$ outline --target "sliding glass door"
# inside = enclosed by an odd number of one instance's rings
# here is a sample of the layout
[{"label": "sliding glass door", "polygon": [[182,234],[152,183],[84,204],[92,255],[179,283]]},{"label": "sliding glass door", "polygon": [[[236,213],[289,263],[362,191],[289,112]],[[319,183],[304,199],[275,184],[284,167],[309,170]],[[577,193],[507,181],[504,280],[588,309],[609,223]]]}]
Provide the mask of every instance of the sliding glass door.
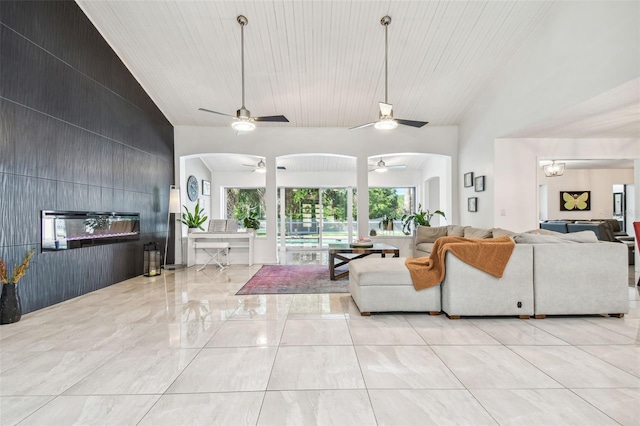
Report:
[{"label": "sliding glass door", "polygon": [[319,249],[333,243],[348,243],[349,213],[349,188],[281,188],[279,192],[279,246],[283,245],[282,239],[284,234],[284,246],[289,249]]}]

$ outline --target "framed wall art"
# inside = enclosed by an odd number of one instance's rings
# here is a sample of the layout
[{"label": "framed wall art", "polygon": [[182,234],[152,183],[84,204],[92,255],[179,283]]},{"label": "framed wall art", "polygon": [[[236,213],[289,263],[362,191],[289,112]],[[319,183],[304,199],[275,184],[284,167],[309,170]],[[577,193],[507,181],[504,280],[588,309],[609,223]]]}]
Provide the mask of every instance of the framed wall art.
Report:
[{"label": "framed wall art", "polygon": [[474,176],[473,172],[469,172],[464,174],[464,187],[472,187],[474,182]]},{"label": "framed wall art", "polygon": [[209,196],[211,187],[210,189],[211,184],[210,181],[204,180],[202,180],[202,194],[205,195]]},{"label": "framed wall art", "polygon": [[560,191],[560,211],[591,211],[591,200],[590,191]]},{"label": "framed wall art", "polygon": [[474,179],[475,184],[475,189],[474,187],[475,192],[481,192],[485,190],[485,176],[479,176]]},{"label": "framed wall art", "polygon": [[468,200],[468,211],[471,212],[477,212],[477,197],[469,197]]}]

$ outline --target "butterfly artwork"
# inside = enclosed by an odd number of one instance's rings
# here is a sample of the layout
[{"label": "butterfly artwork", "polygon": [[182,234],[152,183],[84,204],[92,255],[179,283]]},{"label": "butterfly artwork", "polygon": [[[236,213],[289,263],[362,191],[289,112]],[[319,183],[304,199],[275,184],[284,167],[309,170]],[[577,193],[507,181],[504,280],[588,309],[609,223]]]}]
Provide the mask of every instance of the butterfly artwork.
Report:
[{"label": "butterfly artwork", "polygon": [[590,211],[590,191],[560,191],[560,211],[573,211],[577,210],[582,211]]}]

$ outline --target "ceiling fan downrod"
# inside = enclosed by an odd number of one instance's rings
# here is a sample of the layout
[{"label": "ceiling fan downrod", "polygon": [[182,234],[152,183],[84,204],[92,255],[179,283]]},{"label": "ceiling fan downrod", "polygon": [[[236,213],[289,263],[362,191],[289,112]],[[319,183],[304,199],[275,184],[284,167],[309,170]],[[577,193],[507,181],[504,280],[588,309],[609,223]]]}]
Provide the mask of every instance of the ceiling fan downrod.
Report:
[{"label": "ceiling fan downrod", "polygon": [[[242,117],[245,116],[244,111],[246,111],[245,104],[245,81],[244,58],[244,28],[248,23],[248,19],[244,15],[238,15],[237,20],[241,27],[241,67],[242,89],[242,101],[241,108],[238,112],[238,117]],[[248,120],[249,115],[247,111],[246,117]]]},{"label": "ceiling fan downrod", "polygon": [[391,22],[391,18],[387,15],[382,18],[380,22],[385,28],[385,103],[388,104],[388,26]]}]

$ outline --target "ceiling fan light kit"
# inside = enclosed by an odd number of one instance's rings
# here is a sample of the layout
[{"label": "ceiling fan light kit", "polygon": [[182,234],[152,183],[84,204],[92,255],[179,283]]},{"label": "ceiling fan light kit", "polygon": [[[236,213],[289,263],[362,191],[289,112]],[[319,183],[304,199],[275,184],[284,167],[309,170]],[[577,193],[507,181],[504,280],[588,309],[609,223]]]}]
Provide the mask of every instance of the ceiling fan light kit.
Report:
[{"label": "ceiling fan light kit", "polygon": [[249,120],[244,120],[238,119],[240,120],[234,121],[232,122],[231,126],[237,131],[253,131],[256,127],[254,123]]},{"label": "ceiling fan light kit", "polygon": [[544,172],[546,177],[558,177],[564,175],[565,163],[557,163],[554,161],[551,162],[553,163],[543,166],[543,170]]},{"label": "ceiling fan light kit", "polygon": [[248,23],[248,19],[242,15],[238,15],[237,21],[241,28],[241,55],[242,89],[242,104],[241,108],[237,110],[235,116],[203,108],[199,108],[198,110],[225,116],[233,117],[234,121],[231,123],[231,127],[238,132],[249,132],[255,129],[254,121],[273,122],[290,122],[284,115],[282,115],[255,117],[251,117],[250,111],[245,106],[245,98],[244,45],[244,28]]},{"label": "ceiling fan light kit", "polygon": [[381,118],[380,120],[374,123],[374,127],[377,129],[384,130],[389,130],[397,128],[398,124],[393,118]]}]

